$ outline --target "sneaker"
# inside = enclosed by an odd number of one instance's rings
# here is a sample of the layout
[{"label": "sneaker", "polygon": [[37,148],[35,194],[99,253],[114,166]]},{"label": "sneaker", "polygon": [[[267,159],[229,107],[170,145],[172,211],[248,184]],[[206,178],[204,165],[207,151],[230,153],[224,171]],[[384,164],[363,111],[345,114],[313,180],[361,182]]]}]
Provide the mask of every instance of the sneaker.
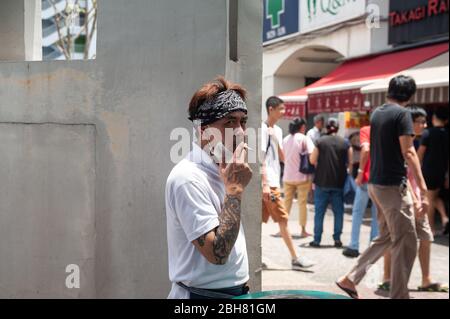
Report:
[{"label": "sneaker", "polygon": [[293,260],[292,261],[292,269],[295,270],[299,270],[308,268],[312,267],[315,263],[312,261],[304,257],[298,257],[297,259]]},{"label": "sneaker", "polygon": [[386,281],[386,282],[381,283],[378,285],[378,289],[384,291],[390,291],[391,286],[390,282]]},{"label": "sneaker", "polygon": [[334,246],[334,247],[338,248],[342,248],[343,247],[343,243],[339,240],[336,240]]},{"label": "sneaker", "polygon": [[282,238],[282,236],[280,232],[279,232],[275,234],[271,234],[270,236],[276,238]]},{"label": "sneaker", "polygon": [[350,258],[356,258],[360,256],[358,255],[360,255],[358,250],[355,250],[350,248],[346,248],[343,252],[343,255]]},{"label": "sneaker", "polygon": [[317,241],[313,241],[311,242],[310,242],[309,246],[312,247],[316,248],[320,248],[320,243],[316,242]]}]

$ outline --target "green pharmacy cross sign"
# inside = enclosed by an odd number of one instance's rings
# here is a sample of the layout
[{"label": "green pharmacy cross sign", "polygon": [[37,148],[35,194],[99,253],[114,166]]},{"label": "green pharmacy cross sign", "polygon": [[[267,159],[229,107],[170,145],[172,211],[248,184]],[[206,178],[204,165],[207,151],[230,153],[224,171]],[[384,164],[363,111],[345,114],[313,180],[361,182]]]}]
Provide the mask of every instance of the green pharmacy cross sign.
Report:
[{"label": "green pharmacy cross sign", "polygon": [[299,17],[300,12],[299,7],[300,0],[263,0],[264,8],[263,37],[263,43],[267,44],[268,42],[281,41],[287,37],[292,36],[299,33],[300,28]]},{"label": "green pharmacy cross sign", "polygon": [[271,20],[271,25],[272,29],[274,29],[280,27],[281,23],[281,16],[285,11],[285,0],[266,0],[267,14],[267,18]]}]

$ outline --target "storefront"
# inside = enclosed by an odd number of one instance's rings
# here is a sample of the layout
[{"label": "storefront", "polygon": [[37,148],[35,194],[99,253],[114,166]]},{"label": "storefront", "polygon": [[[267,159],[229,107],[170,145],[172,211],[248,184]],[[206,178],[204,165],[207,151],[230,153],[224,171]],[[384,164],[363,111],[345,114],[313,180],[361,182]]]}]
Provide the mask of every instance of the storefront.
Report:
[{"label": "storefront", "polygon": [[399,73],[408,72],[417,79],[419,87],[418,95],[416,95],[417,103],[424,101],[428,103],[443,103],[448,102],[448,42],[421,47],[397,51],[350,60],[345,62],[328,75],[306,88],[284,94],[281,96],[286,102],[288,108],[302,103],[307,115],[323,113],[338,116],[345,130],[340,131],[342,135],[346,135],[366,124],[368,119],[367,113],[373,108],[384,103],[387,84],[392,77]]},{"label": "storefront", "polygon": [[[369,55],[374,51],[389,49],[387,29],[387,20],[382,20],[380,24],[382,28],[369,28],[366,20],[368,7],[374,0],[363,0],[332,2],[324,1],[272,0],[264,0],[264,26],[263,41],[264,45],[263,90],[263,121],[266,114],[264,104],[265,100],[271,95],[283,95],[296,89],[306,87],[331,73],[346,60],[356,57]],[[309,125],[312,119],[308,116],[306,101],[308,97],[305,91],[305,96],[293,99],[291,103],[287,103],[287,110],[285,119],[278,124],[286,131],[291,120],[300,116],[309,118]],[[384,1],[374,1],[379,3],[380,13],[387,18],[389,9],[388,3]]]},{"label": "storefront", "polygon": [[358,58],[348,59],[327,75],[311,85],[280,95],[285,101],[288,109],[299,109],[298,113],[304,114],[310,119],[315,114],[321,113],[339,118],[342,126],[341,134],[346,136],[368,123],[368,112],[385,102],[389,79],[398,74],[404,74],[412,76],[416,80],[418,87],[418,91],[412,103],[426,107],[430,113],[434,107],[448,106],[449,85],[448,80],[449,75],[448,48],[448,0],[413,0],[409,1],[391,0],[389,4],[389,24],[384,31],[387,35],[388,43],[392,48],[383,52],[373,54]]}]

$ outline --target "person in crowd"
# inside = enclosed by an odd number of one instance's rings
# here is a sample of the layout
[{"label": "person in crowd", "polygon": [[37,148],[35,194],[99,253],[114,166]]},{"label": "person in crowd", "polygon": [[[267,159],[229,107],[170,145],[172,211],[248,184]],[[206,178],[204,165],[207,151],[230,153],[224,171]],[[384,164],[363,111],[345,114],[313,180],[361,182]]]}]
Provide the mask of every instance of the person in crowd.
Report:
[{"label": "person in crowd", "polygon": [[[377,208],[380,234],[358,260],[354,268],[346,275],[338,279],[336,285],[353,298],[359,298],[356,287],[362,280],[370,267],[375,264],[390,248],[392,257],[392,265],[390,297],[394,299],[405,299],[409,298],[408,284],[417,251],[417,239],[415,215],[419,218],[423,217],[428,208],[427,195],[427,187],[420,166],[420,162],[413,144],[414,137],[413,122],[409,111],[405,109],[416,91],[416,84],[413,78],[400,75],[391,79],[388,90],[387,103],[377,108],[371,116],[370,155],[371,167],[369,185],[369,194]],[[410,169],[417,183],[420,193],[420,205],[413,206],[413,198],[408,183],[406,163]]]},{"label": "person in crowd", "polygon": [[[352,210],[352,227],[351,238],[349,246],[343,251],[343,255],[351,258],[355,258],[359,256],[359,247],[360,231],[364,215],[369,202],[368,184],[370,172],[370,126],[366,126],[360,129],[360,145],[361,149],[359,166],[357,175],[355,182],[357,186],[356,191],[355,198]],[[376,207],[372,203],[371,210],[371,228],[370,241],[371,241],[378,236],[378,224]]]},{"label": "person in crowd", "polygon": [[316,144],[318,140],[322,135],[324,127],[325,121],[325,117],[321,114],[319,114],[314,117],[314,127],[310,129],[307,133],[307,136],[312,140],[314,144]]},{"label": "person in crowd", "polygon": [[350,144],[353,150],[353,165],[351,175],[355,180],[357,178],[360,161],[361,154],[361,150],[360,131],[356,131],[356,132],[351,133],[348,138]]},{"label": "person in crowd", "polygon": [[448,144],[449,140],[447,127],[449,114],[447,107],[440,107],[433,113],[432,120],[433,127],[425,130],[422,136],[418,153],[419,157],[421,161],[423,174],[428,187],[428,200],[430,204],[428,211],[429,220],[434,234],[436,234],[435,223],[435,210],[439,212],[444,229],[444,233],[448,233],[449,221],[443,200],[439,195],[441,190],[445,185],[448,179],[449,163],[449,151]]},{"label": "person in crowd", "polygon": [[285,207],[284,202],[281,196],[280,173],[280,161],[284,162],[285,158],[283,150],[283,134],[281,128],[276,124],[283,116],[285,112],[285,108],[284,101],[274,95],[266,100],[266,108],[268,116],[266,121],[262,123],[261,147],[263,160],[262,171],[263,197],[262,204],[263,208],[262,215],[262,222],[267,223],[270,217],[279,225],[280,233],[291,255],[291,263],[292,269],[297,270],[312,267],[315,263],[304,256],[298,256],[288,227],[288,221],[289,215]]},{"label": "person in crowd", "polygon": [[[419,242],[418,256],[422,273],[422,285],[418,287],[418,291],[441,292],[448,292],[448,286],[442,284],[438,282],[434,282],[430,273],[430,267],[431,245],[434,239],[427,214],[424,214],[422,218],[416,218],[416,229]],[[422,135],[427,124],[427,113],[423,108],[412,106],[407,108],[411,114],[413,122],[415,137],[414,143],[417,150],[419,144],[417,142]],[[384,261],[384,278],[382,283],[378,287],[383,290],[390,290],[391,266],[392,260],[390,250],[385,254]],[[424,197],[420,193],[420,189],[410,169],[408,169],[408,177],[414,202],[416,207],[421,207],[420,198]]]},{"label": "person in crowd", "polygon": [[334,216],[334,246],[338,248],[342,247],[341,236],[343,228],[344,202],[344,186],[348,173],[351,172],[352,164],[352,150],[348,142],[343,138],[337,135],[339,128],[338,120],[334,118],[330,118],[327,123],[327,135],[320,138],[317,142],[316,147],[310,157],[311,163],[316,166],[314,181],[315,187],[314,197],[315,207],[314,230],[314,239],[310,244],[311,247],[320,247],[322,237],[324,217],[328,206],[331,202],[332,209]]},{"label": "person in crowd", "polygon": [[311,236],[306,230],[307,220],[307,200],[308,194],[311,189],[312,181],[312,174],[305,175],[299,171],[300,165],[300,154],[311,154],[314,149],[314,145],[311,139],[305,135],[306,127],[306,121],[303,119],[296,119],[294,122],[290,123],[289,130],[289,135],[284,138],[283,143],[283,148],[285,155],[285,170],[283,179],[285,198],[285,206],[289,215],[290,213],[294,196],[297,195],[299,210],[299,220],[301,231],[300,238],[305,238]]}]

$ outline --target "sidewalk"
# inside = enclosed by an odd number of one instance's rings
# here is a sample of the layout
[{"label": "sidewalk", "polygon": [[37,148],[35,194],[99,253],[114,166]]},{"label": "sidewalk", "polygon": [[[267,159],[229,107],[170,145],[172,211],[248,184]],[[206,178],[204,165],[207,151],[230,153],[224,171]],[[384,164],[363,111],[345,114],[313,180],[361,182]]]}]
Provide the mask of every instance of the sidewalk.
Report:
[{"label": "sidewalk", "polygon": [[[292,208],[289,224],[291,233],[294,237],[294,243],[300,254],[303,254],[317,263],[310,271],[292,271],[290,265],[290,259],[288,251],[281,238],[275,238],[269,235],[278,233],[278,225],[271,222],[262,225],[262,258],[268,269],[263,271],[262,276],[263,291],[276,290],[315,290],[340,294],[344,294],[334,283],[336,279],[351,269],[357,260],[342,256],[342,249],[337,249],[333,247],[334,242],[332,238],[333,230],[333,215],[329,209],[325,219],[323,239],[321,244],[325,247],[319,248],[311,248],[307,245],[313,238],[296,239],[295,235],[299,236],[300,228],[298,222],[298,207],[296,201]],[[431,264],[433,279],[442,283],[449,284],[449,237],[445,237],[438,237],[432,247]],[[377,291],[377,285],[381,281],[383,260],[381,259],[369,272],[365,279],[358,288],[361,297],[367,299],[379,299],[388,298],[388,293]],[[411,296],[418,299],[449,299],[449,293],[430,293],[418,292],[417,288],[421,283],[420,263],[416,260],[410,282]],[[351,211],[346,209],[342,239],[344,246],[349,244],[351,226]],[[360,253],[368,246],[370,230],[370,220],[366,219],[361,230],[361,241]],[[308,204],[308,232],[313,233],[314,206]]]}]

